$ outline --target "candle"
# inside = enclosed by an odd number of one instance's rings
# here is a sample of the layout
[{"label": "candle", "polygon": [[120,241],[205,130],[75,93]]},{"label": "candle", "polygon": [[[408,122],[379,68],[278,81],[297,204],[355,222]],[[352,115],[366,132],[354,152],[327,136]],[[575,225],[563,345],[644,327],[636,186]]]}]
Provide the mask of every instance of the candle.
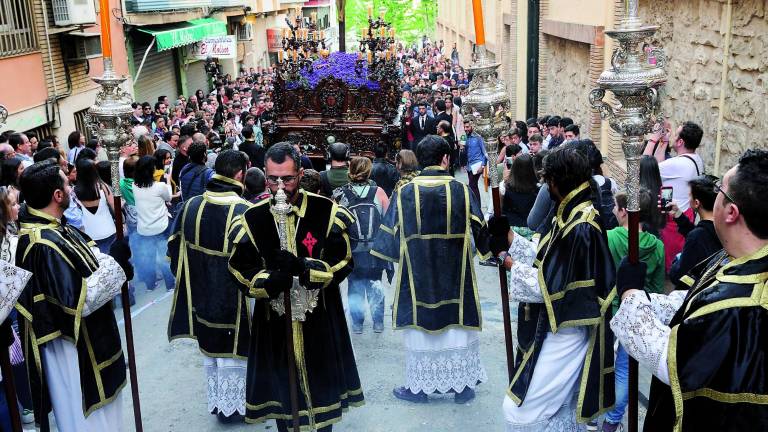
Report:
[{"label": "candle", "polygon": [[395,37],[395,29],[393,28],[391,29],[390,30],[390,37],[393,38]]},{"label": "candle", "polygon": [[[105,12],[100,14],[101,34],[101,44],[102,54],[104,58],[112,58],[111,25],[110,18],[111,20],[111,13],[106,13],[106,11],[110,11],[108,1],[104,0],[99,0],[100,10]],[[44,8],[45,4],[43,4]]]},{"label": "candle", "polygon": [[485,45],[484,22],[483,17],[482,4],[482,0],[472,0],[473,9],[474,23],[476,38],[475,45]]},{"label": "candle", "polygon": [[380,18],[384,18],[384,15],[386,11],[386,8],[382,7],[379,10],[379,16]]},{"label": "candle", "polygon": [[321,30],[320,33],[320,39],[323,40],[325,39],[325,36],[324,31]]},{"label": "candle", "polygon": [[371,63],[372,61],[372,53],[371,51],[367,51],[367,59],[368,63]]},{"label": "candle", "polygon": [[386,29],[383,27],[381,27],[380,30],[380,36],[383,37],[386,35]]},{"label": "candle", "polygon": [[298,52],[299,51],[295,50],[293,52],[294,61],[297,61],[298,59]]},{"label": "candle", "polygon": [[282,63],[283,61],[283,56],[284,54],[282,50],[278,51],[278,63]]},{"label": "candle", "polygon": [[368,17],[371,18],[373,13],[373,6],[371,5],[369,5],[367,9]]},{"label": "candle", "polygon": [[311,22],[314,23],[315,23],[317,18],[317,14],[316,12],[312,12],[311,15]]},{"label": "candle", "polygon": [[387,61],[389,61],[391,56],[391,52],[390,51],[386,51],[385,57]]}]

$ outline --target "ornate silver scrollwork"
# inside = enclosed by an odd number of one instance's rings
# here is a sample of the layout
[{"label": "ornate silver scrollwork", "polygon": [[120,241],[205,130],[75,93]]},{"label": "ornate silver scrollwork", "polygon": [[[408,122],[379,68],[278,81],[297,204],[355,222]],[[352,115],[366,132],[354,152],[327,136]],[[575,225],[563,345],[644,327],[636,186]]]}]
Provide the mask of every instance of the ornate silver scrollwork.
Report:
[{"label": "ornate silver scrollwork", "polygon": [[[597,87],[590,92],[589,99],[590,105],[598,110],[602,118],[607,120],[611,128],[622,135],[622,146],[627,164],[627,177],[628,209],[634,211],[638,210],[639,170],[639,161],[642,154],[645,134],[649,133],[659,118],[659,99],[658,88],[666,82],[667,76],[663,68],[668,60],[661,48],[644,49],[646,40],[652,37],[658,28],[654,26],[643,26],[638,17],[638,0],[629,0],[626,5],[627,14],[617,29],[604,32],[618,43],[611,56],[611,67],[603,72],[597,81]],[[607,92],[611,92],[614,102],[610,105],[603,100]],[[655,65],[648,60],[655,55],[656,59]]]},{"label": "ornate silver scrollwork", "polygon": [[601,118],[605,119],[613,117],[613,110],[610,105],[603,101],[605,94],[605,90],[601,89],[593,89],[589,95],[589,101],[591,106],[597,109],[601,117]]}]

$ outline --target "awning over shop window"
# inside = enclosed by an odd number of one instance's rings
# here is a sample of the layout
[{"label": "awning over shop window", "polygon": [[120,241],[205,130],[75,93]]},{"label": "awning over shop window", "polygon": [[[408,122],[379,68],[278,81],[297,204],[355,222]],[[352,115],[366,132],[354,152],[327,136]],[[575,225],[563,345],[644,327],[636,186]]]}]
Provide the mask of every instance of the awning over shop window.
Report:
[{"label": "awning over shop window", "polygon": [[216,20],[212,18],[203,18],[171,25],[157,26],[150,28],[139,28],[138,30],[155,37],[156,41],[157,50],[161,51],[179,47],[195,43],[207,37],[222,36],[227,35],[227,28],[225,22]]}]

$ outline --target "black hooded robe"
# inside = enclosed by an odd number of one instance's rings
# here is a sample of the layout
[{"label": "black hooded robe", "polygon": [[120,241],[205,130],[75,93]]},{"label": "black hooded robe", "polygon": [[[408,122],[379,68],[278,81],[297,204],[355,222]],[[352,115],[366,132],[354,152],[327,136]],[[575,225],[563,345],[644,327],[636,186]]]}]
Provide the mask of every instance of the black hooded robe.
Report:
[{"label": "black hooded robe", "polygon": [[[287,218],[289,250],[307,259],[308,270],[302,279],[307,289],[320,289],[318,304],[303,322],[293,321],[293,336],[299,392],[299,410],[301,425],[318,429],[338,422],[349,407],[362,406],[364,398],[348,331],[338,284],[353,270],[348,230],[354,219],[346,210],[327,198],[299,190],[297,200]],[[276,264],[273,260],[280,246],[276,223],[270,211],[270,200],[262,200],[247,210],[233,226],[230,234],[234,240],[234,249],[229,263],[231,271],[242,285],[241,289],[256,300],[254,309],[248,362],[246,400],[246,422],[255,423],[271,419],[288,420],[292,419],[288,379],[285,327],[285,318],[273,310],[263,284]]]}]

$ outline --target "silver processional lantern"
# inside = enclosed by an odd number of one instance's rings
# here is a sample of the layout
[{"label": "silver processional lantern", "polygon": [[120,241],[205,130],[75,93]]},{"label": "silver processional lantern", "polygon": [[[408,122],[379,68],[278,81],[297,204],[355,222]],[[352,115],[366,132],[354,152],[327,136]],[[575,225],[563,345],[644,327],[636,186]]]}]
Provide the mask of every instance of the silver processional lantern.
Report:
[{"label": "silver processional lantern", "polygon": [[465,119],[470,119],[473,123],[473,128],[484,140],[488,154],[488,176],[492,187],[498,187],[499,179],[497,166],[495,162],[498,156],[498,138],[502,132],[507,131],[508,125],[504,115],[509,111],[510,101],[505,83],[498,79],[498,69],[500,64],[492,61],[487,57],[485,45],[477,45],[478,53],[477,61],[466,69],[473,75],[468,90],[468,95],[462,99],[462,114]]},{"label": "silver processional lantern", "polygon": [[[611,67],[602,73],[597,82],[598,87],[592,90],[589,96],[590,105],[598,109],[602,118],[608,120],[610,127],[622,135],[622,146],[627,163],[627,181],[628,211],[639,211],[639,164],[644,145],[644,137],[660,119],[658,89],[668,80],[665,70],[666,56],[660,48],[647,49],[646,41],[656,33],[658,26],[644,26],[638,18],[638,0],[628,0],[626,15],[616,30],[604,32],[618,43],[611,57]],[[611,104],[603,100],[607,91],[613,94],[616,102]]]},{"label": "silver processional lantern", "polygon": [[120,149],[131,140],[131,118],[133,113],[131,96],[120,88],[121,84],[126,81],[125,77],[115,75],[111,58],[104,58],[104,72],[101,77],[91,78],[102,87],[97,94],[95,103],[89,108],[86,119],[89,128],[106,148],[111,167],[112,184],[115,196],[120,196],[119,179],[119,159]]}]

